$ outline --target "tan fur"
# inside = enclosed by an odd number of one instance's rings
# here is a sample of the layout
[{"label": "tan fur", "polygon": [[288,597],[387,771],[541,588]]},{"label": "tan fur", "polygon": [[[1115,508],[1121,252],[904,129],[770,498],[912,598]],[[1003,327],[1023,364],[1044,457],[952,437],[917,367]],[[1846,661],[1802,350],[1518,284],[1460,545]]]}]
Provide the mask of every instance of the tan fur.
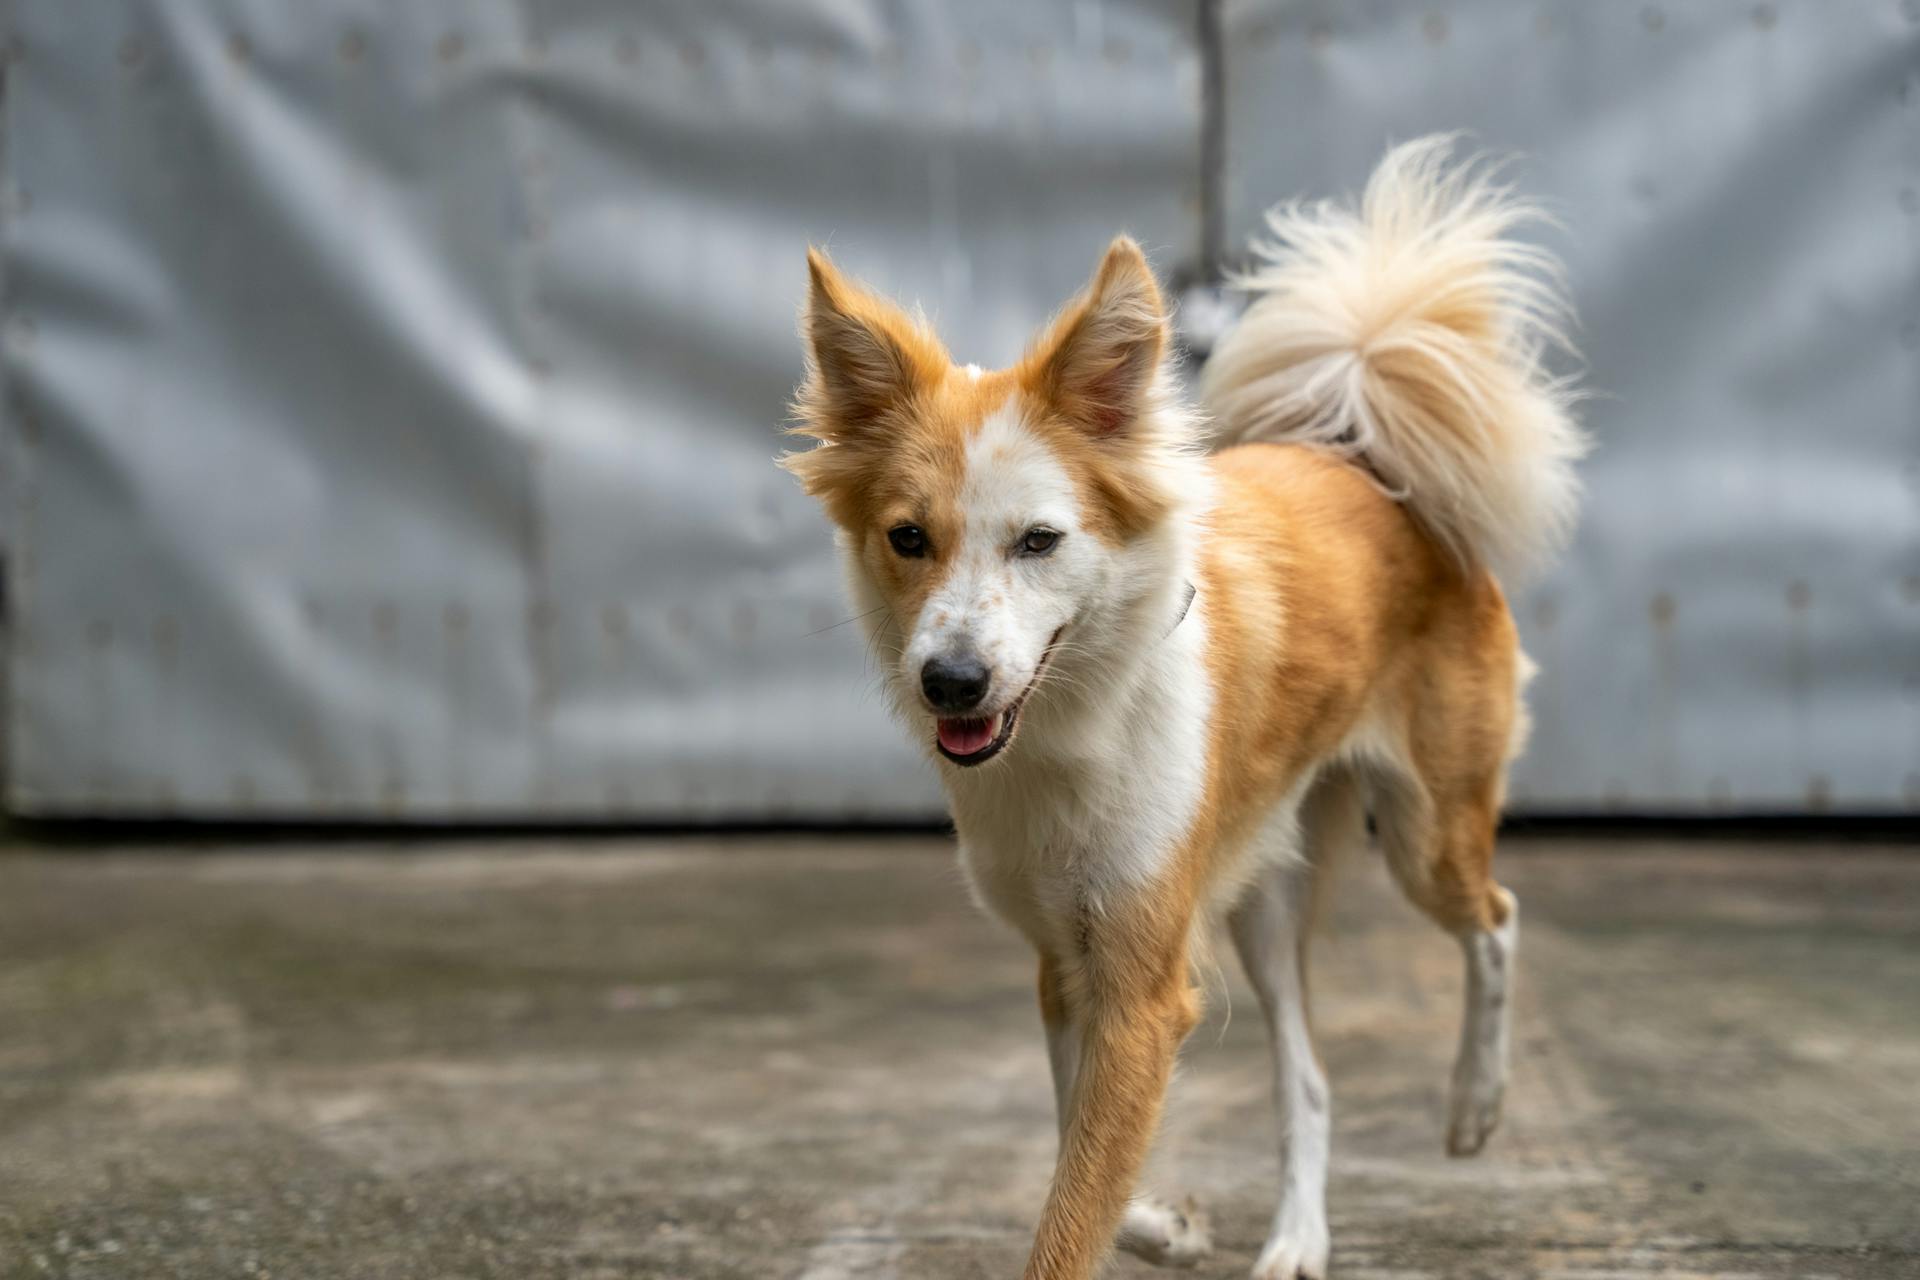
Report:
[{"label": "tan fur", "polygon": [[1498,586],[1484,570],[1467,573],[1355,467],[1297,446],[1251,445],[1228,450],[1215,460],[1218,495],[1203,582],[1212,630],[1209,663],[1216,687],[1235,690],[1214,717],[1207,802],[1168,880],[1087,938],[1080,956],[1042,959],[1042,1015],[1057,1021],[1073,1008],[1089,1031],[1067,1136],[1027,1273],[1029,1278],[1085,1276],[1103,1257],[1151,1141],[1175,1052],[1201,1013],[1188,962],[1192,936],[1218,883],[1241,875],[1244,842],[1278,797],[1328,757],[1369,712],[1408,743],[1415,773],[1381,782],[1390,799],[1383,815],[1394,872],[1414,902],[1451,933],[1491,927],[1505,919],[1504,892],[1490,879],[1497,799],[1514,712],[1515,633]]},{"label": "tan fur", "polygon": [[[1038,1001],[1050,1031],[1077,1035],[1077,1069],[1063,1103],[1061,1151],[1025,1273],[1029,1280],[1082,1280],[1104,1260],[1152,1139],[1176,1053],[1202,1012],[1191,969],[1210,914],[1255,873],[1253,839],[1284,799],[1313,793],[1312,822],[1334,842],[1362,838],[1362,804],[1370,801],[1393,873],[1413,903],[1462,938],[1506,921],[1511,901],[1490,875],[1505,765],[1523,730],[1516,699],[1525,675],[1506,601],[1483,556],[1459,554],[1459,541],[1422,510],[1398,503],[1358,461],[1299,444],[1249,443],[1224,450],[1207,464],[1212,491],[1193,569],[1205,627],[1204,668],[1215,699],[1206,723],[1205,774],[1199,808],[1149,884],[1067,903],[1024,903],[1016,920],[1040,950]],[[941,547],[955,535],[967,444],[988,417],[1013,401],[1072,479],[1096,536],[1120,545],[1174,516],[1182,501],[1167,477],[1181,422],[1158,369],[1166,343],[1165,308],[1137,246],[1117,240],[1084,296],[1068,307],[1013,370],[984,374],[956,369],[925,326],[847,282],[816,252],[806,322],[811,366],[796,401],[797,433],[819,442],[784,462],[824,504],[886,606],[903,616],[915,612],[942,571]],[[933,550],[923,559],[888,554],[886,531],[902,521],[923,527]],[[1407,396],[1445,394],[1413,373]],[[1060,785],[1038,760],[1033,785]]]}]

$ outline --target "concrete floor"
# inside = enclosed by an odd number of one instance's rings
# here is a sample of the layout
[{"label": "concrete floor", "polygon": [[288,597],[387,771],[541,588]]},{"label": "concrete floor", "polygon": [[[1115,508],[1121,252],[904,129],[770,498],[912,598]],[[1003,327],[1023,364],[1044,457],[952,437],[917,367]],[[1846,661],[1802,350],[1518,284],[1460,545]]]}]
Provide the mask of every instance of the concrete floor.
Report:
[{"label": "concrete floor", "polygon": [[[1017,1275],[1053,1154],[1053,1120],[1027,955],[968,905],[943,840],[759,840],[0,853],[0,1277],[1005,1277]],[[1525,905],[1515,1083],[1503,1129],[1479,1160],[1441,1155],[1442,1103],[1459,997],[1456,950],[1396,899],[1372,862],[1350,868],[1316,963],[1316,1013],[1335,1092],[1334,1273],[1341,1277],[1918,1276],[1920,1265],[1920,857],[1911,848],[1507,841],[1501,874]],[[1243,1275],[1260,1241],[1274,1182],[1263,1030],[1238,976],[1188,1049],[1156,1183],[1208,1203],[1219,1250],[1200,1275]]]}]

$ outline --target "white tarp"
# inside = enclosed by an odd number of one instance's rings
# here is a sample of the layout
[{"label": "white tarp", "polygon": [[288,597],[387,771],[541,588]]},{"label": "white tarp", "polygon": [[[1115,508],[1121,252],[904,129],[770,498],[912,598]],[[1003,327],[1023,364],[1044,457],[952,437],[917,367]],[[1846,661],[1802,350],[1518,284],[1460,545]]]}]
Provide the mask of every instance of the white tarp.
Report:
[{"label": "white tarp", "polygon": [[[937,811],[929,773],[887,720],[842,604],[825,521],[770,463],[799,358],[793,327],[809,239],[879,286],[925,302],[963,359],[1004,363],[1124,227],[1172,274],[1195,271],[1203,232],[1201,19],[1196,3],[548,3],[466,0],[401,5],[22,1],[10,8],[3,159],[10,803],[24,813],[409,818],[901,818]],[[1913,4],[1226,4],[1225,218],[1238,244],[1271,198],[1350,188],[1389,138],[1467,125],[1489,146],[1529,151],[1520,178],[1561,207],[1595,389],[1591,516],[1565,569],[1519,602],[1541,676],[1538,739],[1516,791],[1533,808],[1920,808],[1920,103]]]}]

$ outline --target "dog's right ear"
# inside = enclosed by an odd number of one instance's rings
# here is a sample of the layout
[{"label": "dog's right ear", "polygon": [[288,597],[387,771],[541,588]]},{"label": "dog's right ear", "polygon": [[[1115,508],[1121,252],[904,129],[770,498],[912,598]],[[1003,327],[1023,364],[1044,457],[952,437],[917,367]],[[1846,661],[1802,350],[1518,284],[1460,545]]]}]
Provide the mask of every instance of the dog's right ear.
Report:
[{"label": "dog's right ear", "polygon": [[924,328],[891,304],[848,282],[818,248],[809,248],[810,293],[801,324],[808,351],[808,374],[795,403],[804,434],[842,444],[875,426],[893,409],[942,376],[946,362],[944,351]]}]

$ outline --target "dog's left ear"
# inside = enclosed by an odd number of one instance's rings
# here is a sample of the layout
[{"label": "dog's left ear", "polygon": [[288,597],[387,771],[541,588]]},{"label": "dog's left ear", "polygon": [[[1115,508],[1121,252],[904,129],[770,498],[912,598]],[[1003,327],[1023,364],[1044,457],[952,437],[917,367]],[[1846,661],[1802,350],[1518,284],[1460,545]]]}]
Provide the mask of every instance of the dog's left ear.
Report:
[{"label": "dog's left ear", "polygon": [[1122,235],[1111,243],[1087,291],[1066,310],[1027,360],[1026,384],[1060,412],[1096,438],[1123,435],[1143,413],[1167,343],[1167,318],[1161,294],[1144,254],[1134,240]]}]

